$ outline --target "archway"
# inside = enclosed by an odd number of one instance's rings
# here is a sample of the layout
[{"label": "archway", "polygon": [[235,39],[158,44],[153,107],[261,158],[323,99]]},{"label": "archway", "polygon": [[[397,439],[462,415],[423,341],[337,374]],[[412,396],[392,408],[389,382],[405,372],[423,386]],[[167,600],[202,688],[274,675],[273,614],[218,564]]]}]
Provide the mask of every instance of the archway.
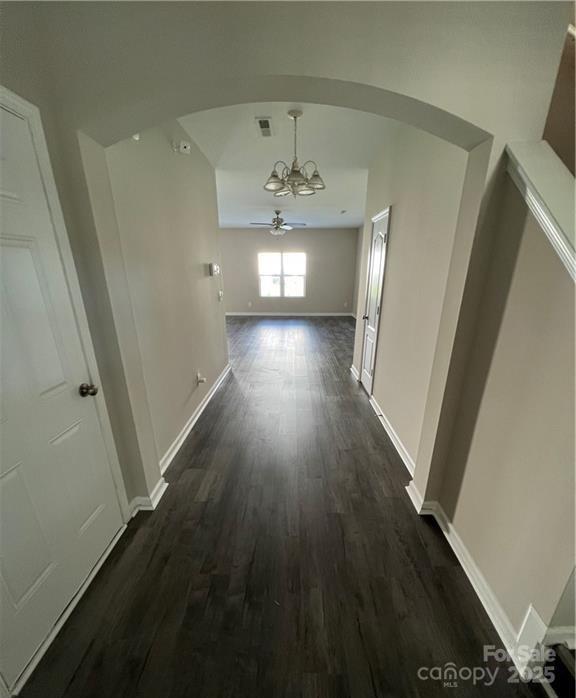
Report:
[{"label": "archway", "polygon": [[453,367],[454,350],[463,297],[485,184],[492,141],[491,134],[448,112],[414,98],[365,84],[317,77],[279,75],[275,76],[257,76],[187,85],[185,90],[172,90],[161,95],[155,94],[145,101],[123,106],[103,114],[83,126],[82,130],[105,147],[165,121],[196,112],[239,104],[273,102],[316,103],[359,110],[395,120],[426,132],[453,145],[466,153],[466,164],[458,216],[441,314],[414,478],[420,492],[427,493],[433,459],[441,447],[440,425],[451,412],[455,395],[453,387],[448,388],[449,375]]},{"label": "archway", "polygon": [[101,144],[106,146],[168,119],[219,107],[258,102],[308,102],[348,108],[371,113],[400,121],[430,133],[467,151],[471,151],[480,144],[491,140],[491,134],[463,119],[437,107],[414,98],[370,85],[355,82],[308,76],[277,75],[273,76],[259,76],[191,84],[187,85],[185,90],[174,90],[160,96],[156,93],[149,100],[121,107],[114,111],[99,115],[98,119],[82,125],[82,129]]}]

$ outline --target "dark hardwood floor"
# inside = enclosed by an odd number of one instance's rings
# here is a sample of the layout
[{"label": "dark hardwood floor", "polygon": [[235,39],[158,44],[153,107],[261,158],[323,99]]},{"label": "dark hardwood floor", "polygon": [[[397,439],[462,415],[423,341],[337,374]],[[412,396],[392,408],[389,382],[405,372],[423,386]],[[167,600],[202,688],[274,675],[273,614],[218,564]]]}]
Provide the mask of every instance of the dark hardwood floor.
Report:
[{"label": "dark hardwood floor", "polygon": [[292,319],[239,318],[228,320],[232,373],[214,397],[166,475],[170,485],[157,510],[135,517],[24,690],[23,698],[88,698],[327,697],[538,696],[533,686],[508,684],[509,666],[503,665],[494,685],[489,687],[462,680],[455,689],[417,676],[417,669],[453,663],[458,667],[483,667],[483,645],[501,645],[475,594],[434,521],[417,515],[404,490],[410,478],[350,370],[354,321],[344,318]]}]

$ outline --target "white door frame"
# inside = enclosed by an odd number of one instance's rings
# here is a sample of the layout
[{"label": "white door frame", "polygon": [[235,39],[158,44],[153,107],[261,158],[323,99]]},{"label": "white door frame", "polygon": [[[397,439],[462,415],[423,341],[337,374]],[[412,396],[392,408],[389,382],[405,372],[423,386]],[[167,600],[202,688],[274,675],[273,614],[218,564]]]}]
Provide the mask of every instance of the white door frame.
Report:
[{"label": "white door frame", "polygon": [[[0,85],[0,105],[27,121],[36,154],[60,257],[70,297],[84,356],[89,373],[88,382],[102,386],[78,279],[51,165],[39,109],[34,105]],[[127,523],[131,517],[126,491],[119,462],[103,391],[101,388],[94,398],[98,419],[103,438],[107,456],[123,521]]]},{"label": "white door frame", "polygon": [[[385,243],[386,246],[385,251],[384,263],[382,271],[382,285],[380,293],[379,304],[380,310],[382,306],[382,300],[384,288],[384,283],[388,253],[387,246],[390,235],[390,218],[391,206],[388,206],[371,218],[370,245],[368,259],[364,309],[362,322],[366,322],[365,318],[368,306],[368,297],[370,282],[370,269],[372,261],[373,228],[375,223],[388,216],[388,228]],[[363,371],[365,337],[366,333],[364,324],[363,323],[362,334],[361,357],[359,369],[359,382],[365,388],[361,380]],[[377,356],[379,336],[379,328],[381,312],[378,312],[375,330],[375,343],[374,348],[375,362]],[[372,397],[372,389],[369,396]]]}]

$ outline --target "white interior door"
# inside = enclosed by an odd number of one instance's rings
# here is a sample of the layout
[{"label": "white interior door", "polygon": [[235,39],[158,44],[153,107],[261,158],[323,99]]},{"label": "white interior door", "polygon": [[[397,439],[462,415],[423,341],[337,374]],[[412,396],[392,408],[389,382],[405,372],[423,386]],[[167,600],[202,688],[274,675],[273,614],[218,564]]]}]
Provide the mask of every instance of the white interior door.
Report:
[{"label": "white interior door", "polygon": [[0,671],[8,685],[12,687],[123,523],[94,395],[80,396],[79,384],[91,382],[47,196],[39,163],[38,148],[28,118],[2,105],[0,116],[1,207],[0,258],[1,364],[0,473]]},{"label": "white interior door", "polygon": [[372,391],[376,353],[376,348],[381,305],[387,244],[388,240],[389,218],[389,208],[373,219],[372,237],[368,273],[366,305],[364,319],[364,335],[361,372],[360,381],[370,396]]}]

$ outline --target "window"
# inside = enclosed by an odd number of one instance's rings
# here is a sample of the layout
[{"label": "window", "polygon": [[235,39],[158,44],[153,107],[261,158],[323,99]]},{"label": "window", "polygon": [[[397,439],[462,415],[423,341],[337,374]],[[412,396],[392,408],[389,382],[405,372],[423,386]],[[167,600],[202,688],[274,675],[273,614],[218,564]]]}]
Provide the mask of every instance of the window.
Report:
[{"label": "window", "polygon": [[288,252],[284,253],[258,253],[258,263],[260,286],[260,297],[305,297],[306,263],[306,254],[301,252]]}]

